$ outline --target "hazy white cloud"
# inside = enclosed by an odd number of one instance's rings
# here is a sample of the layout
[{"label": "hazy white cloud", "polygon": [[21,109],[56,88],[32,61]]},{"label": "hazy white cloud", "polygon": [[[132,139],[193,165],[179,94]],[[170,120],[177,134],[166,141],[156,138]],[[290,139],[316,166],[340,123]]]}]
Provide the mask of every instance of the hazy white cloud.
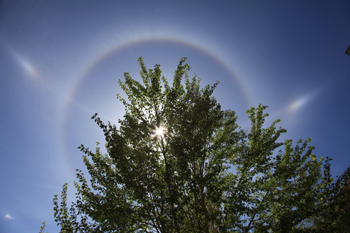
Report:
[{"label": "hazy white cloud", "polygon": [[8,214],[6,214],[5,217],[7,219],[13,220],[14,218]]}]

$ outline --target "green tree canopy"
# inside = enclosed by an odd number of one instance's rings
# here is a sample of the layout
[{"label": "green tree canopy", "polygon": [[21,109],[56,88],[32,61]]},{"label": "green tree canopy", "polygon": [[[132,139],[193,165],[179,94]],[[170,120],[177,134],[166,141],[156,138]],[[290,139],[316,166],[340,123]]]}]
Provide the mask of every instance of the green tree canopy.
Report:
[{"label": "green tree canopy", "polygon": [[155,65],[154,69],[147,69],[142,58],[140,60],[142,83],[135,80],[128,73],[124,73],[125,81],[119,83],[128,98],[117,97],[125,105],[125,114],[123,120],[119,120],[120,126],[105,123],[95,114],[92,118],[104,132],[106,153],[102,153],[98,144],[94,152],[83,146],[78,147],[84,154],[83,159],[91,178],[90,185],[81,170],[77,170],[76,199],[69,207],[67,203],[67,184],[64,184],[60,202],[56,194],[54,198],[54,217],[62,232],[210,232],[322,232],[324,228],[332,232],[343,232],[349,229],[349,210],[343,207],[349,202],[349,192],[343,186],[349,180],[350,168],[336,181],[331,177],[329,159],[317,159],[312,152],[314,147],[308,145],[310,139],[297,141],[294,145],[291,139],[279,143],[278,138],[287,130],[277,126],[279,119],[264,129],[264,123],[268,115],[265,111],[267,107],[260,104],[257,108],[253,107],[246,112],[252,124],[250,131],[244,131],[236,124],[237,116],[233,110],[222,110],[220,105],[212,95],[218,83],[200,88],[200,79],[195,76],[190,80],[188,73],[190,67],[185,63],[186,59],[181,59],[174,76],[172,86],[161,74],[160,65]]}]

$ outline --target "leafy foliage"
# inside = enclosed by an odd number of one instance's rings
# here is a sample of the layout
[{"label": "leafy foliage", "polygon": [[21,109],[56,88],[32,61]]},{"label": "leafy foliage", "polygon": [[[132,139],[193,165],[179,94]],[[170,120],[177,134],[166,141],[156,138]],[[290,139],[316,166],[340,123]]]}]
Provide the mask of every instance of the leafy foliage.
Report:
[{"label": "leafy foliage", "polygon": [[237,117],[233,110],[222,111],[220,105],[212,95],[218,83],[200,89],[200,79],[195,76],[190,80],[188,74],[190,67],[181,59],[174,76],[172,86],[161,75],[160,64],[147,71],[142,57],[140,60],[142,83],[135,80],[128,73],[124,73],[125,82],[118,81],[129,100],[118,95],[118,99],[125,105],[124,119],[119,121],[120,127],[103,122],[96,114],[92,117],[105,134],[107,154],[102,154],[98,143],[94,153],[81,144],[80,149],[85,154],[83,158],[91,179],[90,186],[81,170],[77,170],[78,181],[73,184],[77,190],[76,202],[72,203],[69,212],[67,205],[67,183],[63,187],[60,205],[56,194],[54,200],[55,219],[62,232],[244,232],[320,232],[327,228],[331,232],[342,232],[349,229],[349,204],[343,208],[349,201],[349,189],[343,188],[350,175],[350,168],[334,183],[330,173],[329,159],[317,159],[312,152],[314,147],[307,145],[311,140],[300,140],[293,146],[293,141],[278,142],[278,137],[287,130],[277,126],[279,119],[264,129],[265,118],[269,115],[263,111],[268,107],[260,105],[247,111],[248,116],[251,121],[251,131],[244,131],[236,123]]}]

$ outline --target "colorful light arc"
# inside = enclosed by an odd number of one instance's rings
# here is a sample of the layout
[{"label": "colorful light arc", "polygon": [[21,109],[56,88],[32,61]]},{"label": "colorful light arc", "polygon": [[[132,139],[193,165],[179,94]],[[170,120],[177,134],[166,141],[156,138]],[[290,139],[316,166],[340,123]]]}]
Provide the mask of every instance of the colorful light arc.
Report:
[{"label": "colorful light arc", "polygon": [[[188,46],[203,53],[212,59],[219,64],[228,72],[239,88],[243,94],[243,99],[247,107],[251,106],[250,105],[250,99],[249,92],[242,81],[237,77],[231,67],[218,56],[213,52],[204,47],[199,45],[201,43],[196,43],[189,40],[186,40],[179,38],[166,37],[162,36],[150,37],[146,36],[146,37],[136,39],[123,42],[111,48],[104,52],[95,60],[89,65],[78,79],[75,84],[69,97],[64,111],[64,117],[62,137],[64,148],[66,147],[65,142],[65,138],[68,120],[69,111],[73,103],[74,97],[77,93],[80,87],[85,80],[94,69],[105,60],[111,56],[116,54],[122,50],[132,46],[149,43],[156,42],[167,42],[179,45]],[[66,148],[65,154],[69,154]]]}]

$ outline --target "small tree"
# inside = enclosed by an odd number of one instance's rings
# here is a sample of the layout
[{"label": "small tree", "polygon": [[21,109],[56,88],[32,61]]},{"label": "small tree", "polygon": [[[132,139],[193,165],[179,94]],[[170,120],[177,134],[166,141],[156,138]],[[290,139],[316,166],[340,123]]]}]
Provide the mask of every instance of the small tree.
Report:
[{"label": "small tree", "polygon": [[91,176],[90,187],[81,170],[77,170],[77,177],[80,181],[73,183],[77,190],[76,201],[72,203],[69,212],[67,205],[67,183],[63,187],[60,204],[56,194],[54,198],[54,217],[62,232],[233,232],[318,232],[326,225],[334,232],[349,228],[349,221],[341,222],[347,218],[339,207],[339,203],[346,202],[346,191],[342,192],[342,198],[335,198],[349,177],[349,169],[337,182],[333,182],[330,172],[329,158],[324,163],[312,153],[313,147],[308,145],[310,139],[305,141],[299,140],[294,147],[292,141],[278,142],[278,137],[287,130],[275,127],[279,120],[264,128],[266,106],[261,105],[246,112],[251,121],[251,131],[244,131],[236,123],[236,113],[231,110],[223,111],[212,94],[218,83],[200,89],[200,79],[195,76],[190,80],[187,73],[190,68],[182,58],[174,75],[172,87],[161,74],[160,64],[148,70],[140,57],[141,75],[143,84],[131,78],[129,73],[124,73],[125,82],[118,81],[128,97],[128,101],[118,95],[118,99],[125,105],[124,119],[119,121],[120,127],[102,121],[96,114],[92,117],[105,134],[107,154],[102,154],[98,143],[95,153],[81,145],[80,150],[86,154],[82,157]]}]

